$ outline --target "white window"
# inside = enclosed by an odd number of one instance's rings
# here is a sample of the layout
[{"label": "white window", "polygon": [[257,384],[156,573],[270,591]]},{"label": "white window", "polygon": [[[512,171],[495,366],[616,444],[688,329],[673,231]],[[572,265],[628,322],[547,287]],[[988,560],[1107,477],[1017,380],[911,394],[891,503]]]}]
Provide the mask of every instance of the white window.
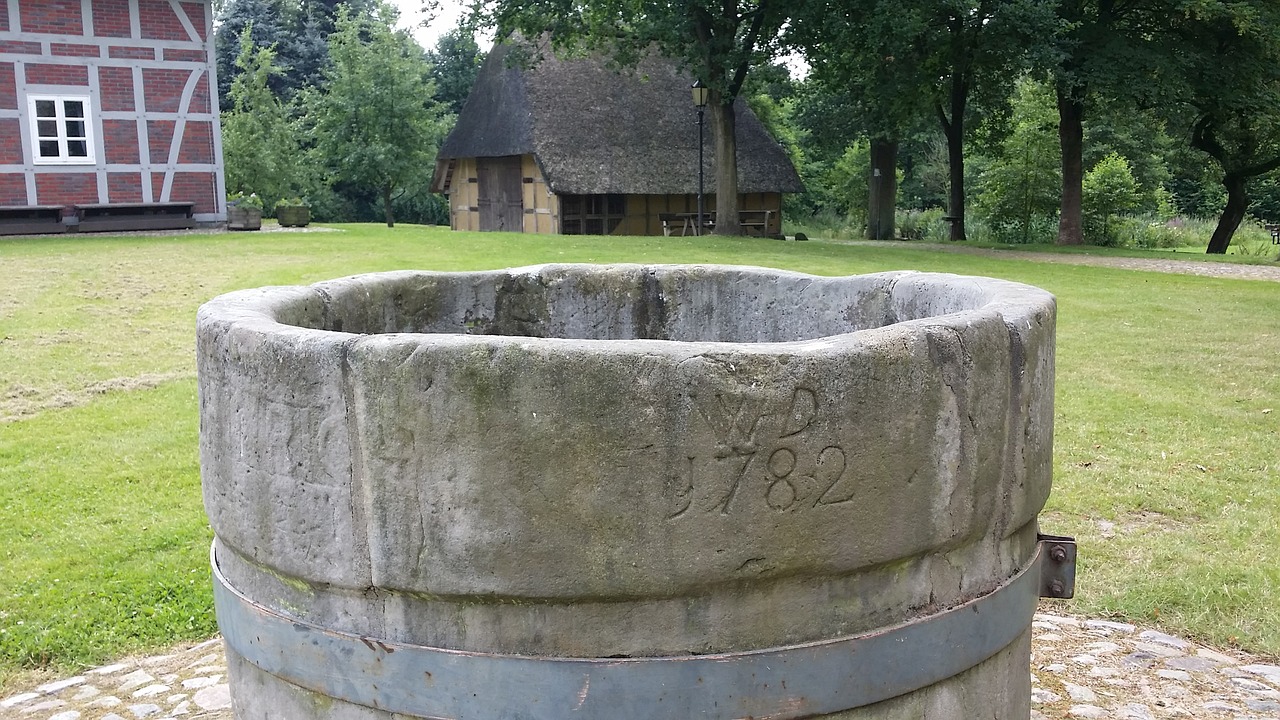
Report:
[{"label": "white window", "polygon": [[28,96],[32,133],[34,162],[38,164],[93,164],[95,160],[89,118],[89,98],[84,96]]}]

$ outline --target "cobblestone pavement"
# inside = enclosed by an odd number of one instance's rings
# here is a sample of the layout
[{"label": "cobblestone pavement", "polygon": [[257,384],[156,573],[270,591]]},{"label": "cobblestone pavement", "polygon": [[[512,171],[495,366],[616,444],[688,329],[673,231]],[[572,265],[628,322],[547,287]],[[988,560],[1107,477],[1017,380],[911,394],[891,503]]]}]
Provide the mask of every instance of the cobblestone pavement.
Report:
[{"label": "cobblestone pavement", "polygon": [[48,681],[0,698],[0,718],[7,720],[136,720],[144,718],[182,718],[186,720],[232,720],[231,703],[221,638],[216,638],[191,647],[180,648],[158,656],[129,659],[86,671],[76,676]]},{"label": "cobblestone pavement", "polygon": [[1144,629],[1130,624],[1039,613],[1033,622],[1032,677],[1033,720],[1088,718],[1124,720],[1152,720],[1160,718],[1218,718],[1234,720],[1280,720],[1280,667],[1241,653],[1215,650],[1153,629]]},{"label": "cobblestone pavement", "polygon": [[[1280,666],[1237,652],[1216,650],[1154,630],[1128,624],[1041,613],[1034,620],[1031,664],[1033,709],[1030,720],[1069,720],[1077,717],[1116,720],[1154,720],[1166,718],[1203,718],[1213,720],[1280,720]],[[128,660],[24,689],[16,689],[0,700],[0,718],[7,720],[166,720],[233,720],[221,642],[217,639],[154,657]]]}]

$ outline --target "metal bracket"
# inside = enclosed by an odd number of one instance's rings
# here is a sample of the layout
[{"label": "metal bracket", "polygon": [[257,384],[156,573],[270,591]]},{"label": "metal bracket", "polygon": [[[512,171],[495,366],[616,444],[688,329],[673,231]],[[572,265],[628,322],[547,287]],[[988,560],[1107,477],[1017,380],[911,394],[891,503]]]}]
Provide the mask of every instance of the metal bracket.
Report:
[{"label": "metal bracket", "polygon": [[1038,541],[1041,546],[1039,554],[1040,574],[1040,598],[1071,599],[1074,595],[1077,548],[1075,540],[1070,537],[1039,534]]}]

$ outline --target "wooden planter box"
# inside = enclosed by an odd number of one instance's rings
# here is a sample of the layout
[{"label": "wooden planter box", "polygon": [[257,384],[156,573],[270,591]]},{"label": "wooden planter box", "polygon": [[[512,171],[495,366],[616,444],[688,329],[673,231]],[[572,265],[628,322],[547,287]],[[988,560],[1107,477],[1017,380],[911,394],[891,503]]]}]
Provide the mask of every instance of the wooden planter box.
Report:
[{"label": "wooden planter box", "polygon": [[276,216],[280,225],[286,227],[306,227],[310,221],[310,211],[308,207],[302,206],[276,206]]},{"label": "wooden planter box", "polygon": [[232,205],[227,208],[229,230],[260,230],[262,221],[262,210],[258,208]]}]

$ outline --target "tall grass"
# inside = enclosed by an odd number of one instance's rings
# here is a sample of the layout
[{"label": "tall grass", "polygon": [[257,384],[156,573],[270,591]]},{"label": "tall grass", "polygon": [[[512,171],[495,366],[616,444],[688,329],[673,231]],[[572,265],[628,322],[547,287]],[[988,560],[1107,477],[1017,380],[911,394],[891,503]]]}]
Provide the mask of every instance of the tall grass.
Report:
[{"label": "tall grass", "polygon": [[87,237],[0,241],[0,460],[0,697],[15,674],[37,668],[67,670],[215,632],[207,569],[209,531],[201,509],[196,448],[192,325],[197,306],[217,294],[244,287],[305,283],[365,271],[416,268],[462,270],[551,262],[713,262],[761,265],[832,275],[910,268],[1002,277],[1044,287],[1059,296],[1055,488],[1042,522],[1047,531],[1075,534],[1082,544],[1077,597],[1066,609],[1146,621],[1209,642],[1280,655],[1280,557],[1280,501],[1275,450],[1280,440],[1280,287],[1270,283],[1158,274],[1020,260],[1017,253],[992,257],[933,252],[923,243],[846,244],[745,238],[613,238],[454,233],[440,228],[347,226],[341,232],[125,238]]}]

